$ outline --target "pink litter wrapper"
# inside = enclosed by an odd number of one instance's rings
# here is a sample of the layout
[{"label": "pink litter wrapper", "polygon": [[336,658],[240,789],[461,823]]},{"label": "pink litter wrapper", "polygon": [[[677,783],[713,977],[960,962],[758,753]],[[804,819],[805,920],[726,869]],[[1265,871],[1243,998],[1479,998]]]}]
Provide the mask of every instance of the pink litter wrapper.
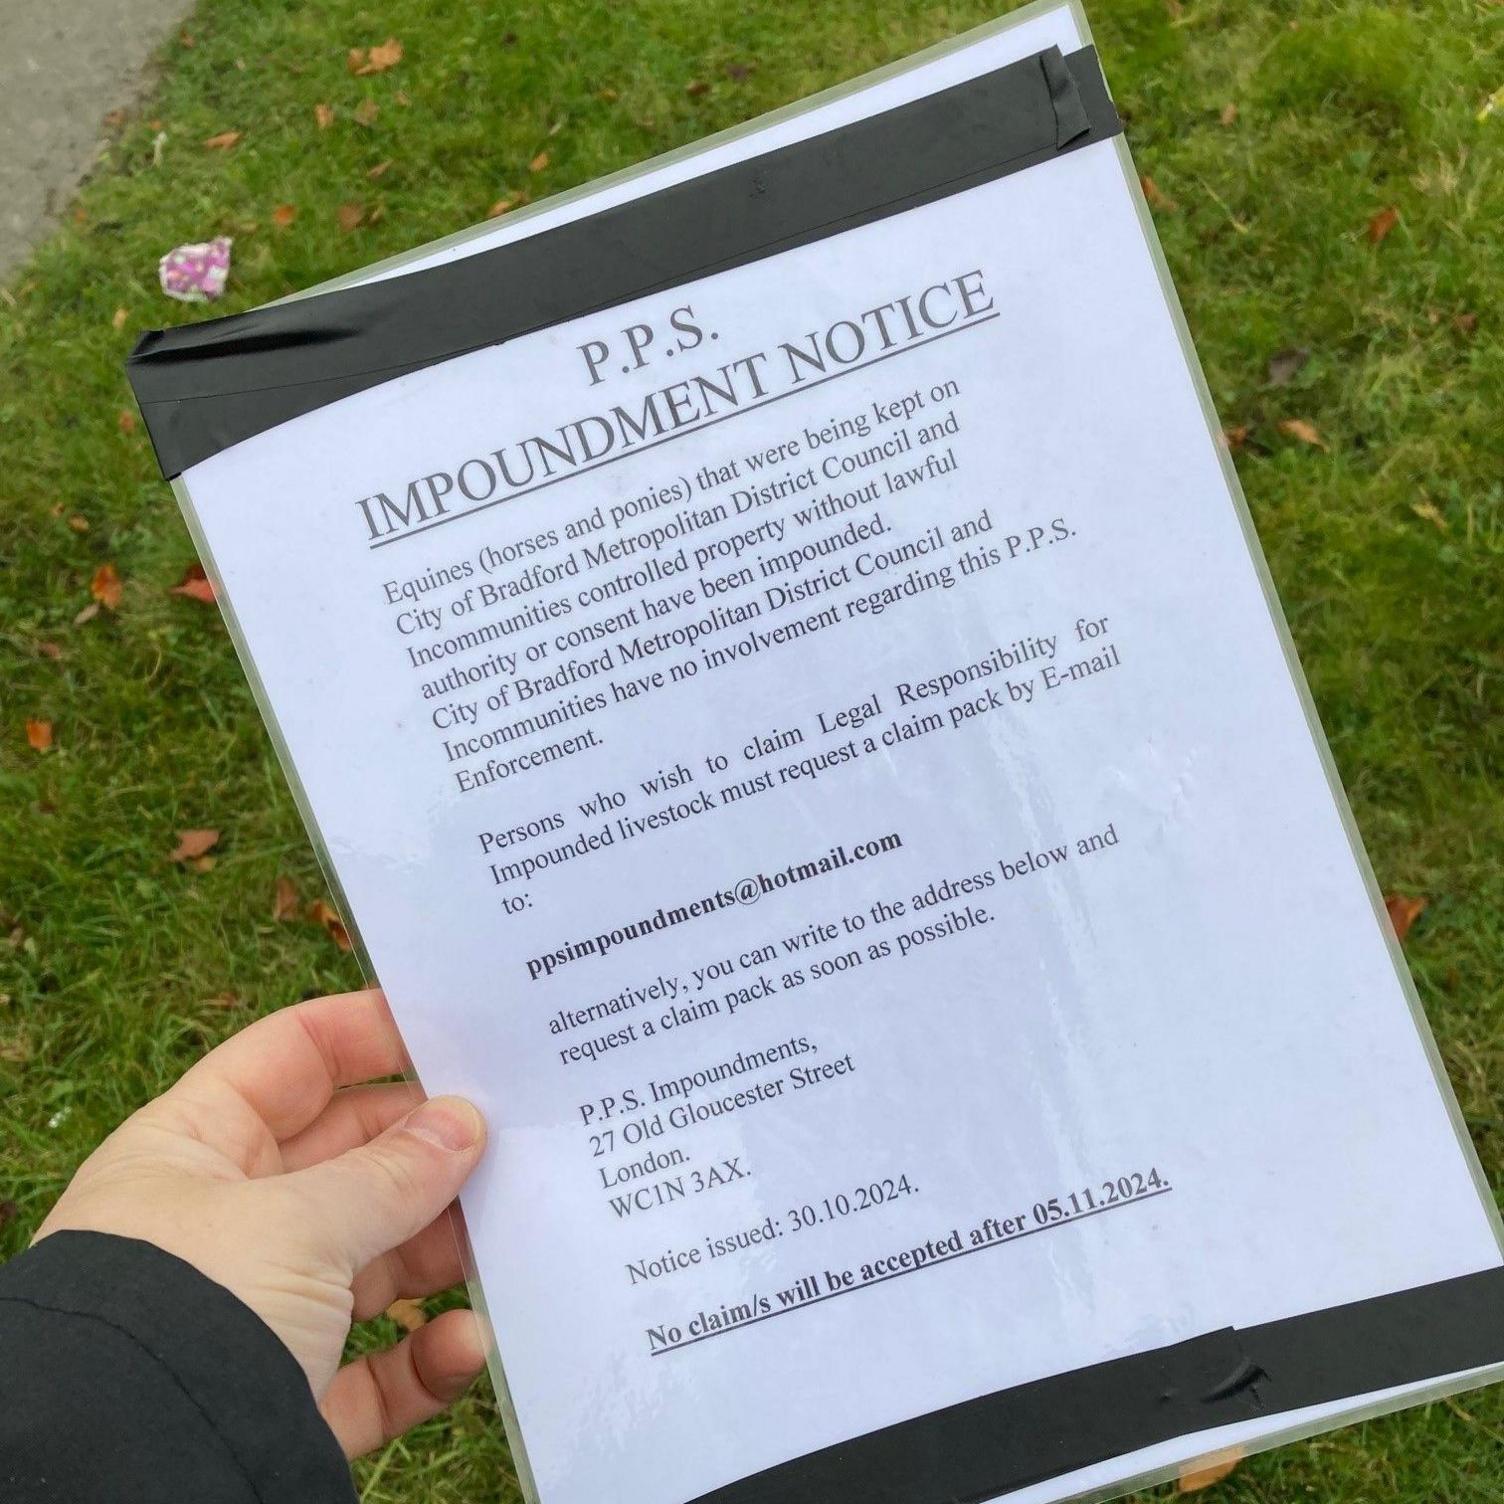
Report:
[{"label": "pink litter wrapper", "polygon": [[176,247],[161,258],[159,265],[159,278],[162,289],[169,297],[186,302],[205,302],[219,298],[223,293],[228,276],[232,238],[220,236],[207,243],[189,244]]}]

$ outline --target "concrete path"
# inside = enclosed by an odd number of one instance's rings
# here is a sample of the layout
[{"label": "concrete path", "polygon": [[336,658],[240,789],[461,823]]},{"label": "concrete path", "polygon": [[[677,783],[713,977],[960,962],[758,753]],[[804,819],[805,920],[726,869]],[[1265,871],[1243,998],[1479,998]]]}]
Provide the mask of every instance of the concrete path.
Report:
[{"label": "concrete path", "polygon": [[74,189],[97,158],[104,134],[104,115],[135,100],[147,81],[147,65],[156,48],[191,9],[192,0],[0,0],[0,285],[13,274],[25,256],[63,212]]}]

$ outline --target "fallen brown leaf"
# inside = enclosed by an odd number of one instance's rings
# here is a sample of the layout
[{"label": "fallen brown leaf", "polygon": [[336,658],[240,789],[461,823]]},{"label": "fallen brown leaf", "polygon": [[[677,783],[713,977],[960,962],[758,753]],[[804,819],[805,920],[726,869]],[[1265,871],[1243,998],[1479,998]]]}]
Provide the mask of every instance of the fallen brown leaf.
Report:
[{"label": "fallen brown leaf", "polygon": [[367,177],[373,181],[379,179],[394,165],[394,159],[386,159],[367,170]]},{"label": "fallen brown leaf", "polygon": [[1464,312],[1455,316],[1452,322],[1455,330],[1460,334],[1469,335],[1473,334],[1476,330],[1479,320],[1478,314],[1474,312]]},{"label": "fallen brown leaf", "polygon": [[404,108],[409,106],[411,101],[405,90],[397,90],[394,96],[395,103]]},{"label": "fallen brown leaf", "polygon": [[529,170],[535,173],[542,172],[550,165],[550,153],[545,150],[540,152],[529,162]]},{"label": "fallen brown leaf", "polygon": [[178,831],[178,843],[167,859],[180,863],[187,863],[203,857],[217,844],[220,838],[220,832],[215,829],[191,829]]},{"label": "fallen brown leaf", "polygon": [[323,899],[316,899],[308,905],[307,916],[313,922],[322,926],[340,950],[348,952],[351,948],[351,941],[347,930],[338,912]]},{"label": "fallen brown leaf", "polygon": [[292,225],[297,216],[297,207],[291,204],[282,204],[274,208],[271,217],[273,223],[277,228],[285,229]]},{"label": "fallen brown leaf", "polygon": [[352,118],[359,124],[365,127],[372,127],[379,117],[379,107],[374,100],[368,97],[357,106],[352,113]]},{"label": "fallen brown leaf", "polygon": [[1377,245],[1385,239],[1399,222],[1400,214],[1397,208],[1390,206],[1377,212],[1369,221],[1366,233],[1370,243]]},{"label": "fallen brown leaf", "polygon": [[205,604],[215,604],[216,596],[213,584],[208,578],[201,564],[196,561],[187,566],[182,579],[178,585],[171,588],[168,593],[198,601]]},{"label": "fallen brown leaf", "polygon": [[123,586],[121,578],[115,565],[110,561],[98,567],[91,578],[90,593],[96,603],[112,611],[117,610],[122,600]]},{"label": "fallen brown leaf", "polygon": [[694,80],[685,85],[685,93],[691,97],[701,97],[709,91],[709,84],[703,80]]},{"label": "fallen brown leaf", "polygon": [[516,191],[505,196],[492,205],[487,214],[487,218],[496,218],[527,202],[529,197],[526,191]]},{"label": "fallen brown leaf", "polygon": [[128,310],[123,306],[116,309],[112,317],[112,326],[117,332],[123,329],[129,318]]},{"label": "fallen brown leaf", "polygon": [[1311,351],[1303,347],[1293,347],[1278,352],[1269,359],[1267,371],[1267,380],[1269,385],[1276,387],[1285,386],[1303,369],[1310,359]]},{"label": "fallen brown leaf", "polygon": [[44,752],[50,750],[53,745],[53,724],[50,720],[40,719],[27,719],[26,724],[26,737],[28,745],[33,751]]},{"label": "fallen brown leaf", "polygon": [[402,60],[404,53],[402,42],[394,38],[388,38],[384,43],[375,45],[366,50],[357,48],[350,51],[348,61],[351,72],[358,76],[365,76],[389,70]]},{"label": "fallen brown leaf", "polygon": [[360,227],[366,220],[366,211],[363,205],[352,202],[341,204],[337,212],[337,221],[342,232],[349,233]]},{"label": "fallen brown leaf", "polygon": [[82,626],[93,620],[99,613],[100,607],[99,601],[92,601],[78,612],[73,619],[73,626]]},{"label": "fallen brown leaf", "polygon": [[122,434],[131,434],[136,430],[137,422],[135,415],[128,410],[121,410],[117,417],[117,426]]},{"label": "fallen brown leaf", "polygon": [[1183,1469],[1180,1474],[1177,1491],[1181,1493],[1190,1493],[1209,1487],[1227,1477],[1237,1466],[1243,1455],[1242,1448],[1234,1448],[1202,1460],[1200,1464]]},{"label": "fallen brown leaf", "polygon": [[68,518],[68,527],[73,531],[81,534],[89,531],[90,524],[83,516],[76,514]]},{"label": "fallen brown leaf", "polygon": [[296,918],[299,910],[299,897],[296,887],[290,878],[280,875],[275,882],[272,917],[275,922],[287,922]]},{"label": "fallen brown leaf", "polygon": [[1221,125],[1229,128],[1237,122],[1239,115],[1239,106],[1234,102],[1228,102],[1223,108],[1219,117]]},{"label": "fallen brown leaf", "polygon": [[1393,894],[1385,896],[1385,907],[1397,938],[1403,945],[1415,921],[1428,908],[1428,900],[1424,897],[1411,897],[1399,894]]},{"label": "fallen brown leaf", "polygon": [[318,129],[325,130],[332,126],[335,118],[335,110],[326,103],[319,103],[314,106],[314,114]]},{"label": "fallen brown leaf", "polygon": [[188,861],[184,864],[197,874],[204,874],[214,869],[217,859],[212,855],[205,855]]},{"label": "fallen brown leaf", "polygon": [[1246,443],[1251,431],[1250,426],[1246,424],[1228,426],[1223,429],[1223,436],[1229,450],[1236,451],[1242,448]]},{"label": "fallen brown leaf", "polygon": [[1307,420],[1298,418],[1280,420],[1278,427],[1281,432],[1303,443],[1329,452],[1330,446],[1317,428]]},{"label": "fallen brown leaf", "polygon": [[427,1323],[428,1315],[421,1302],[413,1299],[399,1298],[391,1303],[386,1309],[385,1314],[404,1330],[410,1333],[416,1331]]},{"label": "fallen brown leaf", "polygon": [[243,132],[238,130],[228,130],[205,139],[202,144],[206,149],[219,150],[227,150],[232,148],[243,138]]},{"label": "fallen brown leaf", "polygon": [[43,640],[36,643],[36,650],[40,656],[55,661],[63,658],[63,650],[57,643]]},{"label": "fallen brown leaf", "polygon": [[1144,195],[1151,208],[1165,212],[1174,212],[1176,208],[1175,201],[1165,194],[1148,174],[1142,174],[1140,180]]}]

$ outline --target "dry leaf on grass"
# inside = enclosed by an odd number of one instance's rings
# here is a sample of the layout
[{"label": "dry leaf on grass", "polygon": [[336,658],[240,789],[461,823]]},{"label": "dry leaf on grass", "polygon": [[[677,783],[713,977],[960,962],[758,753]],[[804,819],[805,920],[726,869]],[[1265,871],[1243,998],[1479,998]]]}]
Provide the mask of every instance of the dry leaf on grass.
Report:
[{"label": "dry leaf on grass", "polygon": [[282,204],[275,207],[271,216],[272,222],[277,228],[285,229],[292,225],[297,215],[297,207],[291,204]]},{"label": "dry leaf on grass", "polygon": [[68,527],[73,531],[80,534],[88,532],[90,524],[83,516],[76,514],[68,519]]},{"label": "dry leaf on grass", "polygon": [[379,117],[379,107],[373,99],[366,98],[352,111],[352,118],[359,124],[365,127],[372,127]]},{"label": "dry leaf on grass", "polygon": [[117,417],[117,426],[122,434],[131,434],[136,430],[137,422],[135,415],[128,410],[121,410]]},{"label": "dry leaf on grass", "polygon": [[529,201],[529,194],[525,190],[513,192],[496,201],[487,212],[487,218],[496,218]]},{"label": "dry leaf on grass", "polygon": [[337,221],[342,232],[349,233],[360,227],[366,220],[366,210],[364,206],[358,203],[348,202],[339,206],[337,213]]},{"label": "dry leaf on grass", "polygon": [[1245,424],[1226,426],[1222,431],[1224,440],[1229,450],[1236,452],[1246,444],[1251,431],[1249,425]]},{"label": "dry leaf on grass", "polygon": [[36,650],[39,655],[50,660],[56,661],[63,657],[63,650],[57,643],[44,640],[36,643]]},{"label": "dry leaf on grass", "polygon": [[326,103],[319,103],[314,106],[314,113],[317,126],[319,130],[326,130],[333,124],[335,117],[335,110]]},{"label": "dry leaf on grass", "polygon": [[169,594],[185,597],[206,604],[215,604],[216,596],[213,584],[208,578],[201,564],[196,561],[187,566],[180,583],[169,590]]},{"label": "dry leaf on grass", "polygon": [[1230,1475],[1244,1455],[1241,1449],[1235,1448],[1201,1460],[1197,1465],[1182,1470],[1178,1482],[1178,1492],[1183,1493],[1195,1492],[1209,1487]]},{"label": "dry leaf on grass", "polygon": [[1445,533],[1449,531],[1449,525],[1444,515],[1436,505],[1428,499],[1423,499],[1412,504],[1411,509],[1415,515],[1431,523],[1440,531]]},{"label": "dry leaf on grass", "polygon": [[416,1331],[427,1323],[428,1317],[423,1305],[415,1299],[400,1298],[387,1307],[385,1314],[404,1330],[410,1333]]},{"label": "dry leaf on grass", "polygon": [[1397,939],[1404,944],[1415,921],[1428,907],[1428,900],[1424,897],[1411,897],[1400,894],[1392,894],[1385,897],[1385,906]]},{"label": "dry leaf on grass", "polygon": [[1366,233],[1370,243],[1377,245],[1385,239],[1399,222],[1400,216],[1398,209],[1391,206],[1378,211],[1369,221]]},{"label": "dry leaf on grass", "polygon": [[99,614],[100,606],[99,601],[92,601],[77,613],[73,619],[73,626],[81,626],[91,621]]},{"label": "dry leaf on grass", "polygon": [[394,164],[394,159],[386,159],[367,170],[367,178],[374,181],[382,177]]},{"label": "dry leaf on grass", "polygon": [[1456,315],[1452,321],[1454,329],[1460,334],[1469,335],[1473,334],[1476,330],[1479,320],[1478,314],[1474,312],[1464,312]]},{"label": "dry leaf on grass", "polygon": [[1234,102],[1228,102],[1223,108],[1219,117],[1221,125],[1225,127],[1230,127],[1235,124],[1239,116],[1239,106]]},{"label": "dry leaf on grass", "polygon": [[279,875],[275,883],[272,917],[275,922],[287,922],[297,918],[300,902],[297,888],[290,878]]},{"label": "dry leaf on grass", "polygon": [[322,926],[340,950],[348,951],[352,948],[349,934],[338,912],[323,899],[313,900],[308,906],[307,915],[311,921]]},{"label": "dry leaf on grass", "polygon": [[30,749],[39,752],[47,752],[53,746],[53,724],[50,720],[29,718],[26,722],[26,738]]},{"label": "dry leaf on grass", "polygon": [[1163,192],[1149,174],[1142,174],[1140,180],[1142,190],[1150,208],[1164,212],[1174,212],[1176,205],[1175,201]]},{"label": "dry leaf on grass", "polygon": [[243,132],[236,130],[228,130],[205,139],[202,144],[206,149],[217,150],[227,150],[234,147],[242,138]]},{"label": "dry leaf on grass", "polygon": [[1279,430],[1287,436],[1295,439],[1304,444],[1322,449],[1329,452],[1330,446],[1315,425],[1307,420],[1298,418],[1283,419],[1278,423]]},{"label": "dry leaf on grass", "polygon": [[388,38],[385,43],[374,45],[368,49],[351,48],[347,56],[347,68],[354,76],[367,76],[389,70],[402,60],[404,53],[403,44],[395,38]]},{"label": "dry leaf on grass", "polygon": [[178,831],[178,843],[169,856],[169,860],[184,864],[201,860],[220,840],[220,832],[216,829],[189,829]]},{"label": "dry leaf on grass", "polygon": [[92,577],[90,585],[90,593],[96,603],[112,611],[117,610],[121,602],[123,593],[123,584],[115,565],[111,561],[99,566]]},{"label": "dry leaf on grass", "polygon": [[112,326],[117,332],[123,329],[129,317],[128,310],[123,306],[116,309],[112,317]]},{"label": "dry leaf on grass", "polygon": [[529,162],[529,170],[534,173],[543,172],[550,164],[550,153],[545,150],[540,152]]},{"label": "dry leaf on grass", "polygon": [[703,80],[694,80],[685,85],[685,93],[691,97],[699,97],[705,95],[709,90],[709,84]]}]

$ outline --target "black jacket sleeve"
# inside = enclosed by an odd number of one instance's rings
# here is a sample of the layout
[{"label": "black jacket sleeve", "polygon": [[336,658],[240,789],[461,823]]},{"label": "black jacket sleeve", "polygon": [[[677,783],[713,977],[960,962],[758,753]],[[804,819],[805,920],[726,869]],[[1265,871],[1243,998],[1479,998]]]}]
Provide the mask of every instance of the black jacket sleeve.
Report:
[{"label": "black jacket sleeve", "polygon": [[88,1232],[60,1232],[0,1268],[0,1499],[7,1504],[353,1504],[355,1497],[347,1463],[318,1410],[303,1371],[273,1332],[244,1303],[182,1261],[145,1242]]}]

